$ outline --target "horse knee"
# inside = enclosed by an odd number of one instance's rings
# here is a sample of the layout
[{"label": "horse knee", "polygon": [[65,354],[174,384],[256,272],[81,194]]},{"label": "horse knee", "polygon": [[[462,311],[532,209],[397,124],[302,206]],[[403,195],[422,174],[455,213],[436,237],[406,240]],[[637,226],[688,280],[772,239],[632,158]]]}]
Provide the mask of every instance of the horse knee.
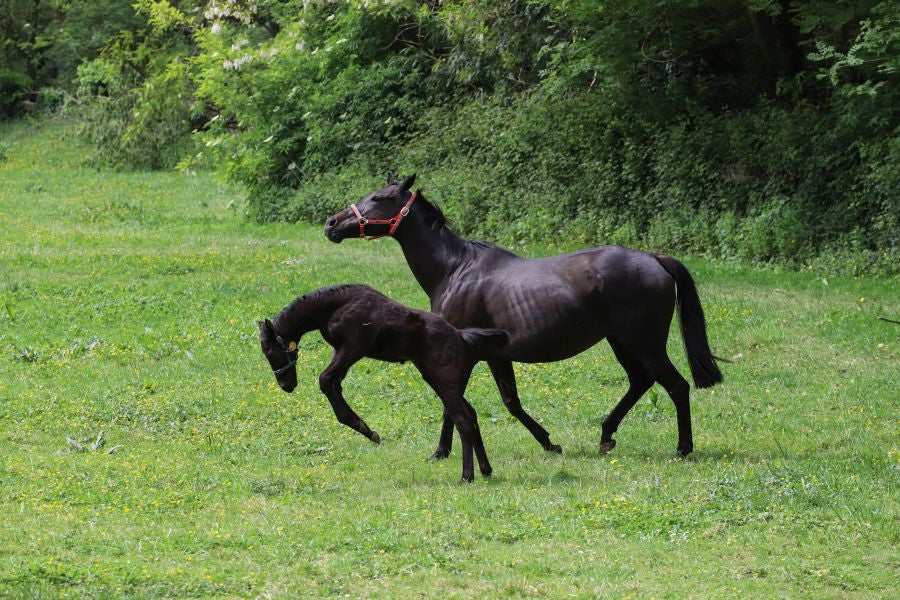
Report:
[{"label": "horse knee", "polygon": [[690,384],[682,378],[679,378],[679,380],[670,384],[667,390],[676,406],[689,403]]},{"label": "horse knee", "polygon": [[504,405],[510,413],[515,414],[522,410],[520,399],[515,395],[502,395],[502,401]]}]

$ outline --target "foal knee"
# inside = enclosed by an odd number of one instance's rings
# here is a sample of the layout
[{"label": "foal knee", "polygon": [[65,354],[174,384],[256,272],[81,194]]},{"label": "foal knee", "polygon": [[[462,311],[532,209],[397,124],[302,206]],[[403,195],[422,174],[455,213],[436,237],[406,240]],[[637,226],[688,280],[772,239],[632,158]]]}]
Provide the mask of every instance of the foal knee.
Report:
[{"label": "foal knee", "polygon": [[326,373],[322,373],[319,377],[319,386],[321,391],[327,396],[331,393],[334,380],[332,376]]}]

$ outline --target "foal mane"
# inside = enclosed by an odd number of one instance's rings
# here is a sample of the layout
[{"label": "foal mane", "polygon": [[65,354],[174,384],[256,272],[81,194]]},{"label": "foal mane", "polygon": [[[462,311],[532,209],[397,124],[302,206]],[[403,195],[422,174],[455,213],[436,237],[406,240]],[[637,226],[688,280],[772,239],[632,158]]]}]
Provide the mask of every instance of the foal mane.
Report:
[{"label": "foal mane", "polygon": [[356,284],[341,284],[321,288],[298,297],[287,306],[275,317],[274,324],[277,330],[281,331],[286,327],[291,328],[301,324],[305,327],[313,328],[325,310],[332,311],[335,305],[344,302],[350,291],[361,287]]}]

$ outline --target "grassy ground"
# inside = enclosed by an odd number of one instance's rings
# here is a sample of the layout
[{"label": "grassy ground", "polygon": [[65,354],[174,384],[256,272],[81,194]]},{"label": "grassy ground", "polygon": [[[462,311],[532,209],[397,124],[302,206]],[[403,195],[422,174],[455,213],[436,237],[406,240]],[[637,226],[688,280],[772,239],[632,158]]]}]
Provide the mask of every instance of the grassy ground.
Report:
[{"label": "grassy ground", "polygon": [[[298,392],[288,397],[278,389],[258,349],[255,320],[274,315],[297,294],[337,282],[365,282],[417,308],[426,305],[394,241],[327,243],[318,225],[255,225],[243,219],[240,194],[205,175],[96,172],[79,166],[83,153],[60,126],[0,129],[0,284],[0,596],[289,597],[303,596],[398,597],[897,597],[898,384],[900,326],[875,319],[900,315],[897,281],[830,279],[818,273],[780,273],[688,259],[704,300],[714,351],[735,361],[724,367],[726,385],[692,393],[696,452],[687,460],[674,459],[676,432],[672,402],[656,389],[625,418],[613,454],[598,457],[599,422],[626,389],[623,373],[605,344],[564,363],[517,367],[523,402],[566,450],[563,456],[546,454],[503,408],[485,367],[477,369],[467,397],[478,410],[495,477],[459,487],[459,453],[439,463],[425,461],[437,442],[441,406],[411,367],[363,361],[344,383],[349,402],[384,439],[378,447],[336,422],[315,381],[330,352],[315,333],[301,342]],[[671,355],[687,374],[678,335],[671,340]],[[106,445],[90,449],[101,430]]]}]

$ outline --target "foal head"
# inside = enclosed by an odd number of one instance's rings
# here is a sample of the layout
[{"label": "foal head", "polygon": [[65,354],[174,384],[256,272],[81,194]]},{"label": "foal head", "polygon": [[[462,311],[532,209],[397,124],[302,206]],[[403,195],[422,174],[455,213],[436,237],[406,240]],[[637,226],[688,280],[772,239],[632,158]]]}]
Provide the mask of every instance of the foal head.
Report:
[{"label": "foal head", "polygon": [[277,333],[272,322],[267,319],[258,323],[260,334],[260,339],[262,351],[269,363],[279,385],[285,392],[290,393],[296,388],[297,382],[296,364],[297,360],[297,341],[287,340]]},{"label": "foal head", "polygon": [[399,182],[389,178],[386,186],[370,194],[357,203],[333,215],[326,220],[324,233],[330,241],[338,243],[349,237],[380,237],[393,234],[410,209],[409,203],[414,196],[410,190],[417,176],[413,175]]}]

